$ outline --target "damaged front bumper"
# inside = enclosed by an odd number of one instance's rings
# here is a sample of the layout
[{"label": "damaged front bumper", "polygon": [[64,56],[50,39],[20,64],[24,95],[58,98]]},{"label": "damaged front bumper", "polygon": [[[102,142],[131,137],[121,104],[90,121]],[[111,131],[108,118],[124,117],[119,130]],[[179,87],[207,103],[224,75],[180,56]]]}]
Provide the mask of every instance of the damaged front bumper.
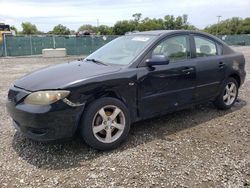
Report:
[{"label": "damaged front bumper", "polygon": [[84,104],[80,104],[74,103],[68,100],[61,100],[49,105],[32,105],[23,103],[25,97],[31,93],[27,91],[13,86],[9,89],[8,100],[6,104],[8,112],[12,118],[14,127],[19,131],[23,133],[27,137],[39,141],[49,141],[61,139],[67,139],[73,136],[77,129],[78,123],[84,107]]}]

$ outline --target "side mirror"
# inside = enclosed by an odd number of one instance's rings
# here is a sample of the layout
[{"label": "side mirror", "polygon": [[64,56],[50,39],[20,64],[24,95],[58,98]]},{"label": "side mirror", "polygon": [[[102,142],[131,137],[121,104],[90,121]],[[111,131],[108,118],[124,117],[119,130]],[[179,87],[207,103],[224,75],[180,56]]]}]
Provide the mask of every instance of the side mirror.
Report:
[{"label": "side mirror", "polygon": [[169,64],[169,58],[164,55],[153,55],[151,58],[146,60],[146,62],[147,66],[151,67],[155,65],[164,65]]}]

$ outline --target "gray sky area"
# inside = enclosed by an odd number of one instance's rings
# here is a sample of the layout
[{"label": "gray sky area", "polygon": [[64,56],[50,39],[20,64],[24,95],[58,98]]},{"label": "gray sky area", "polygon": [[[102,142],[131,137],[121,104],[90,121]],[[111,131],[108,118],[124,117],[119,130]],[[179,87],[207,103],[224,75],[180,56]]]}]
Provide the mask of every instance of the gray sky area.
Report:
[{"label": "gray sky area", "polygon": [[184,14],[188,14],[189,18],[189,22],[199,28],[203,28],[206,26],[217,22],[217,15],[222,15],[222,20],[233,17],[250,17],[250,0],[161,0],[83,0],[0,0],[0,22],[3,22],[7,24],[14,25],[19,29],[21,29],[21,23],[27,21],[37,25],[38,29],[42,31],[47,31],[52,30],[53,27],[59,23],[65,25],[71,29],[77,30],[82,24],[88,24],[97,25],[97,19],[99,19],[99,25],[103,24],[111,26],[118,20],[131,19],[132,14],[137,13],[142,13],[143,18],[145,17],[156,18],[162,18],[168,14],[176,16]]}]

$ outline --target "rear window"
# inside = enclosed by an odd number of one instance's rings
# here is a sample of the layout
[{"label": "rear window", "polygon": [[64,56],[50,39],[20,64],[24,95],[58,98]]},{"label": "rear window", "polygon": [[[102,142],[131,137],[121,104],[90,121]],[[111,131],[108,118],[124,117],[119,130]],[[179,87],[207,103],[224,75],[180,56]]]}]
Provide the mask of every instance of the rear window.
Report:
[{"label": "rear window", "polygon": [[214,56],[218,54],[216,44],[215,42],[206,38],[198,36],[196,36],[194,37],[196,49],[196,56],[199,57]]}]

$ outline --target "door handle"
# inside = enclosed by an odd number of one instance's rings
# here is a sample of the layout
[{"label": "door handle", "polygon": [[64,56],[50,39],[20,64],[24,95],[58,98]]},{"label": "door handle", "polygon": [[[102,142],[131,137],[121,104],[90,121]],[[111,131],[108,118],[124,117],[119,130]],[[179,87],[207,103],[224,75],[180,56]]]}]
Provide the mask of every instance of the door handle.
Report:
[{"label": "door handle", "polygon": [[219,63],[219,68],[224,68],[225,64],[226,63],[220,62]]},{"label": "door handle", "polygon": [[186,74],[190,74],[194,69],[195,68],[189,67],[191,68],[188,67],[182,70],[182,72]]}]

